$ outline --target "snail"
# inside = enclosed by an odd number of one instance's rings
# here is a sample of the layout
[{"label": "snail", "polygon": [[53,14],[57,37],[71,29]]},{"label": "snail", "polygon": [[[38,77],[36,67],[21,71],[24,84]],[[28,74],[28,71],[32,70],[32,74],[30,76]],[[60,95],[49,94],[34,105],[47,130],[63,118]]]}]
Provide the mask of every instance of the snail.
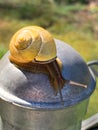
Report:
[{"label": "snail", "polygon": [[54,40],[50,33],[41,27],[35,26],[27,26],[29,27],[25,27],[16,32],[12,38],[9,46],[10,50],[10,58],[9,56],[10,61],[16,65],[17,65],[17,67],[24,69],[28,71],[30,71],[34,73],[41,72],[45,73],[49,75],[50,82],[52,87],[53,87],[55,95],[58,93],[59,90],[61,98],[62,101],[62,98],[61,87],[62,89],[65,83],[65,81],[63,78],[61,74],[62,63],[61,63],[60,59],[57,58],[57,54],[56,47]]},{"label": "snail", "polygon": [[10,48],[10,55],[9,57],[10,61],[18,67],[25,70],[35,73],[44,73],[48,75],[49,75],[50,82],[56,96],[59,91],[61,100],[63,103],[63,99],[62,95],[61,90],[64,86],[65,83],[68,83],[79,86],[86,87],[86,86],[69,80],[65,80],[62,75],[61,71],[62,67],[62,64],[60,60],[57,56],[57,52],[55,42],[53,38],[50,33],[41,27],[35,26],[28,26],[21,29],[15,33],[11,40],[9,48]]}]

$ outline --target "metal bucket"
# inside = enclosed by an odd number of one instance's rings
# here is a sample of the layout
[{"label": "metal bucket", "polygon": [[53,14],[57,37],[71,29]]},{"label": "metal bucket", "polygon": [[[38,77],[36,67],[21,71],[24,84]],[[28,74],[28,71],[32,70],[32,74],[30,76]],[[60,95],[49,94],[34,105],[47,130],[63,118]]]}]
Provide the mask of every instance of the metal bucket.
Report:
[{"label": "metal bucket", "polygon": [[80,83],[87,84],[87,86],[89,87],[85,88],[74,86],[69,85],[71,84],[65,84],[64,89],[63,87],[62,92],[64,103],[62,106],[59,93],[55,97],[52,87],[51,87],[47,76],[43,74],[35,74],[19,69],[12,64],[10,62],[8,58],[9,56],[9,52],[1,59],[0,64],[0,113],[2,121],[1,129],[0,130],[81,130],[81,123],[84,116],[87,110],[89,99],[91,95],[95,88],[96,82],[93,74],[88,67],[84,61],[81,57],[75,50],[65,43],[61,41],[57,40],[55,40],[57,49],[57,54],[60,59],[61,60],[63,65],[62,74],[65,79],[69,79]]}]

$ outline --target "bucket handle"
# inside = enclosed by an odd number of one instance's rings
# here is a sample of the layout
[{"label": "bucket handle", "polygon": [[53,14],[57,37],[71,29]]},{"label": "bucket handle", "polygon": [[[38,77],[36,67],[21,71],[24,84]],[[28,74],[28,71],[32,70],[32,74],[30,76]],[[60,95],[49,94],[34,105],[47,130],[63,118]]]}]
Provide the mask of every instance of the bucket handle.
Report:
[{"label": "bucket handle", "polygon": [[[95,130],[96,129],[97,130],[98,128],[97,123],[98,125],[98,113],[94,115],[87,119],[82,122],[82,126],[81,130]],[[94,61],[89,61],[87,64],[88,66],[92,71],[97,78],[98,78],[98,60],[92,60]]]},{"label": "bucket handle", "polygon": [[88,67],[90,67],[90,68],[93,72],[96,77],[98,78],[98,60],[95,60],[91,61],[87,63]]}]

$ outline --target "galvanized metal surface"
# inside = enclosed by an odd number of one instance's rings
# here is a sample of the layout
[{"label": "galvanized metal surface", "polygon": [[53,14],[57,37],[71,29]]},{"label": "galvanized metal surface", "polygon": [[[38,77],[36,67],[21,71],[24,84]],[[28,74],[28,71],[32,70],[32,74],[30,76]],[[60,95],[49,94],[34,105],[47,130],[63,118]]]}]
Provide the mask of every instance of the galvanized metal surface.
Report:
[{"label": "galvanized metal surface", "polygon": [[[47,75],[43,74],[35,74],[21,70],[20,70],[13,65],[13,63],[12,65],[8,59],[9,54],[7,52],[7,54],[0,62],[0,97],[13,102],[17,104],[21,104],[25,106],[28,106],[38,108],[62,108],[62,103],[61,105],[59,94],[56,96],[55,97],[54,92],[51,86]],[[79,102],[80,101],[89,97],[93,91],[95,87],[95,80],[93,74],[90,74],[89,70],[86,64],[77,52],[68,45],[62,42],[58,41],[56,41],[57,47],[57,53],[58,57],[62,62],[63,66],[62,73],[63,77],[68,80],[72,80],[80,83],[85,84],[88,86],[87,89],[80,87],[74,86],[68,85],[70,84],[65,84],[64,89],[63,87],[62,92],[65,103],[63,107],[65,107],[70,106]]]},{"label": "galvanized metal surface", "polygon": [[21,70],[17,68],[8,60],[9,52],[6,54],[0,62],[0,114],[2,118],[3,122],[3,126],[2,130],[56,130],[80,130],[80,125],[87,108],[89,98],[93,91],[94,91],[96,82],[93,73],[89,71],[88,67],[84,61],[81,57],[75,50],[65,43],[58,40],[56,40],[57,52],[58,57],[61,60],[63,65],[62,74],[65,79],[70,80],[84,84],[88,85],[87,89],[81,87],[73,86],[66,84],[62,90],[63,99],[64,101],[64,105],[62,105],[59,93],[56,97],[54,94],[53,88],[51,86],[47,75],[43,74],[35,74]]},{"label": "galvanized metal surface", "polygon": [[88,99],[74,106],[59,110],[36,110],[25,108],[20,106],[14,105],[11,103],[0,101],[1,106],[2,104],[2,109],[0,109],[1,114],[2,112],[3,126],[4,126],[2,130],[80,130],[81,126],[81,122],[86,112],[87,107],[88,103]]}]

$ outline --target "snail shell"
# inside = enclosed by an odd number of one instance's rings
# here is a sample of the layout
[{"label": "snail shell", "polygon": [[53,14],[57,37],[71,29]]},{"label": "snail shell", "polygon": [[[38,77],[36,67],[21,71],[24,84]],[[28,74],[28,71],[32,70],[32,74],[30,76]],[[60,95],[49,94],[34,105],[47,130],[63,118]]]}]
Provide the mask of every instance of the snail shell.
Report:
[{"label": "snail shell", "polygon": [[14,35],[11,40],[9,48],[10,48],[10,60],[15,62],[23,63],[34,62],[32,61],[43,62],[47,62],[51,61],[56,58],[56,46],[53,38],[49,32],[42,28],[37,26],[27,26],[29,27],[25,27],[21,29],[17,32]]}]

